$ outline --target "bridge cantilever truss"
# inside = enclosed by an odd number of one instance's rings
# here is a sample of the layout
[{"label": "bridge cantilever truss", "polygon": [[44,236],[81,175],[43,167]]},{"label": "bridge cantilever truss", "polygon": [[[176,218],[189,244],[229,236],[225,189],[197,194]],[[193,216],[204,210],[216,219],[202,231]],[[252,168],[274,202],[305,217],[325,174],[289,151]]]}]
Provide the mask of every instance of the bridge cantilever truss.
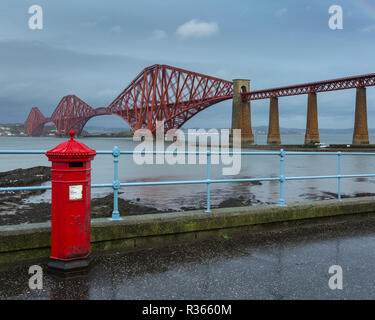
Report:
[{"label": "bridge cantilever truss", "polygon": [[147,68],[135,78],[132,82],[108,107],[110,113],[119,115],[127,121],[133,130],[139,129],[144,127],[152,131],[156,130],[156,121],[164,120],[165,124],[165,129],[179,128],[188,120],[199,112],[214,104],[227,99],[231,99],[233,93],[232,82],[177,68],[163,65],[156,65]]},{"label": "bridge cantilever truss", "polygon": [[29,135],[34,135],[39,136],[42,134],[44,123],[49,122],[48,118],[45,117],[37,107],[33,107],[30,112],[26,121],[25,120],[25,125],[27,129]]},{"label": "bridge cantilever truss", "polygon": [[44,117],[37,107],[32,109],[25,123],[29,135],[40,135],[43,129],[43,125],[48,122],[53,122],[57,129],[57,133],[61,135],[68,133],[73,128],[77,134],[80,134],[87,121],[93,117],[103,115],[116,114],[126,121],[134,131],[143,127],[155,133],[157,121],[164,121],[165,129],[179,128],[192,117],[203,110],[216,103],[233,98],[233,83],[225,80],[165,65],[154,65],[143,70],[120,94],[108,107],[93,108],[77,97],[73,95],[63,97],[50,118]]}]

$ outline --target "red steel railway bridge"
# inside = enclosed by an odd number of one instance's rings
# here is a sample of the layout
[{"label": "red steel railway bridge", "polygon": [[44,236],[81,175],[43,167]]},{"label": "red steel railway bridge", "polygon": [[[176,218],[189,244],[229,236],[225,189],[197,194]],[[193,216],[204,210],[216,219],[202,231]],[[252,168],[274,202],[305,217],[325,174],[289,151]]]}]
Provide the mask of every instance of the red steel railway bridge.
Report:
[{"label": "red steel railway bridge", "polygon": [[184,123],[203,110],[215,104],[232,98],[232,129],[241,129],[242,141],[246,143],[255,142],[251,126],[251,115],[250,100],[270,99],[268,138],[268,144],[280,144],[279,113],[278,98],[288,96],[308,94],[305,144],[320,142],[318,124],[317,93],[356,88],[355,121],[354,125],[353,144],[369,144],[367,116],[366,87],[375,86],[375,74],[370,74],[303,84],[255,91],[250,91],[250,80],[240,79],[229,81],[210,76],[165,65],[154,65],[144,69],[107,107],[94,108],[89,105],[74,95],[68,95],[62,98],[51,117],[45,117],[37,107],[32,108],[25,123],[29,135],[37,136],[42,134],[45,123],[54,122],[58,135],[66,135],[71,129],[80,134],[88,120],[97,116],[114,114],[125,120],[134,131],[143,128],[155,133],[157,121],[164,121],[165,130],[181,128]]}]

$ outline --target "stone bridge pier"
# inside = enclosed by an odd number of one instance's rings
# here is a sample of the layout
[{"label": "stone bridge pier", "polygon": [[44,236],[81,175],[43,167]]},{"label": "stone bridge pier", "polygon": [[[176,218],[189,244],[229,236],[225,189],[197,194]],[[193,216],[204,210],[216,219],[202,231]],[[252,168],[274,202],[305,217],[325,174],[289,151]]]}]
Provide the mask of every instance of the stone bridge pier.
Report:
[{"label": "stone bridge pier", "polygon": [[[254,138],[251,125],[251,114],[250,99],[247,101],[243,101],[241,96],[241,92],[250,92],[250,80],[242,79],[233,79],[233,89],[232,112],[232,129],[241,129],[241,143],[243,144],[254,143]],[[231,141],[233,136],[231,131]]]},{"label": "stone bridge pier", "polygon": [[319,131],[318,126],[318,121],[317,100],[317,94],[314,92],[310,92],[309,94],[308,92],[307,112],[306,127],[304,144],[311,144],[320,143]]},{"label": "stone bridge pier", "polygon": [[267,140],[267,144],[281,144],[280,132],[279,123],[278,98],[276,97],[271,97],[270,99],[269,120],[268,133]]},{"label": "stone bridge pier", "polygon": [[361,87],[356,89],[356,98],[355,117],[354,126],[353,139],[352,144],[369,144],[367,114],[366,87]]}]

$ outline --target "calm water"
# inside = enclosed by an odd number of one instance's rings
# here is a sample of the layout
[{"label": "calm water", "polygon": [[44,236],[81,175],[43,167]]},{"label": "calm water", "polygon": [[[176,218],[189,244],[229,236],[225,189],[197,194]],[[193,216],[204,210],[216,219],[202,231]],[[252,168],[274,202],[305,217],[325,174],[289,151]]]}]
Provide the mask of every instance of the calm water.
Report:
[{"label": "calm water", "polygon": [[[158,186],[122,188],[120,196],[131,201],[140,198],[141,203],[152,205],[161,209],[166,208],[177,209],[182,206],[197,207],[205,205],[206,185],[181,185],[179,186]],[[121,182],[205,179],[206,165],[146,165],[140,166],[134,163],[131,155],[121,155],[119,165],[119,177]],[[237,183],[215,184],[211,185],[212,204],[217,205],[224,199],[241,196],[245,199],[254,198],[263,202],[273,203],[277,202],[279,194],[279,182],[262,182],[262,185],[250,185],[246,183]],[[285,176],[328,175],[337,174],[337,156],[313,155],[311,156],[287,156],[285,163]],[[285,201],[302,201],[315,198],[327,192],[337,193],[337,179],[332,179],[322,180],[288,181],[285,185]],[[232,178],[275,177],[279,176],[279,156],[242,156],[240,174]],[[0,149],[22,149],[49,150],[66,139],[51,137],[0,137]],[[0,172],[18,168],[26,168],[39,165],[50,166],[45,155],[0,155]],[[343,174],[375,173],[375,156],[344,156],[342,162]],[[97,155],[93,162],[92,183],[111,183],[113,179],[113,159],[111,155]],[[133,150],[136,145],[130,138],[81,138],[80,141],[97,150],[110,150],[116,145],[122,150]],[[355,179],[343,179],[341,189],[343,194],[352,194],[360,192],[375,192],[374,178]],[[328,143],[351,143],[351,135],[321,135],[321,142]],[[304,135],[283,135],[283,143],[288,144],[303,143]],[[229,176],[222,176],[222,165],[212,165],[211,178],[224,178]],[[111,193],[112,189],[92,189],[93,195],[95,197]],[[30,199],[31,201],[50,200],[50,191],[41,196]],[[259,145],[266,139],[265,135],[254,137]]]}]

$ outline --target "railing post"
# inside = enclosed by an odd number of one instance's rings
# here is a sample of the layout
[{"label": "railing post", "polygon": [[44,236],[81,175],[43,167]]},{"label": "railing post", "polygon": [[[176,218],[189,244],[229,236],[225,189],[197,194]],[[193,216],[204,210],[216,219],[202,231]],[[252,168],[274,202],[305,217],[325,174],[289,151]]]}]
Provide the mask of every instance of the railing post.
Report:
[{"label": "railing post", "polygon": [[338,200],[341,201],[341,151],[340,151],[337,153],[338,157]]},{"label": "railing post", "polygon": [[114,200],[112,216],[109,220],[121,220],[120,214],[118,208],[118,191],[120,187],[120,183],[118,179],[118,164],[119,160],[120,150],[116,145],[112,150],[112,154],[114,158],[114,179],[112,187],[113,187],[114,193]]},{"label": "railing post", "polygon": [[280,195],[278,203],[278,206],[285,206],[283,185],[285,181],[284,170],[284,165],[285,151],[282,149],[280,149],[280,175],[279,179],[280,183]]},{"label": "railing post", "polygon": [[207,206],[206,213],[210,213],[211,212],[210,207],[210,171],[211,157],[211,153],[209,149],[207,152],[207,156],[206,173],[206,178],[207,182],[206,184],[207,202]]}]

